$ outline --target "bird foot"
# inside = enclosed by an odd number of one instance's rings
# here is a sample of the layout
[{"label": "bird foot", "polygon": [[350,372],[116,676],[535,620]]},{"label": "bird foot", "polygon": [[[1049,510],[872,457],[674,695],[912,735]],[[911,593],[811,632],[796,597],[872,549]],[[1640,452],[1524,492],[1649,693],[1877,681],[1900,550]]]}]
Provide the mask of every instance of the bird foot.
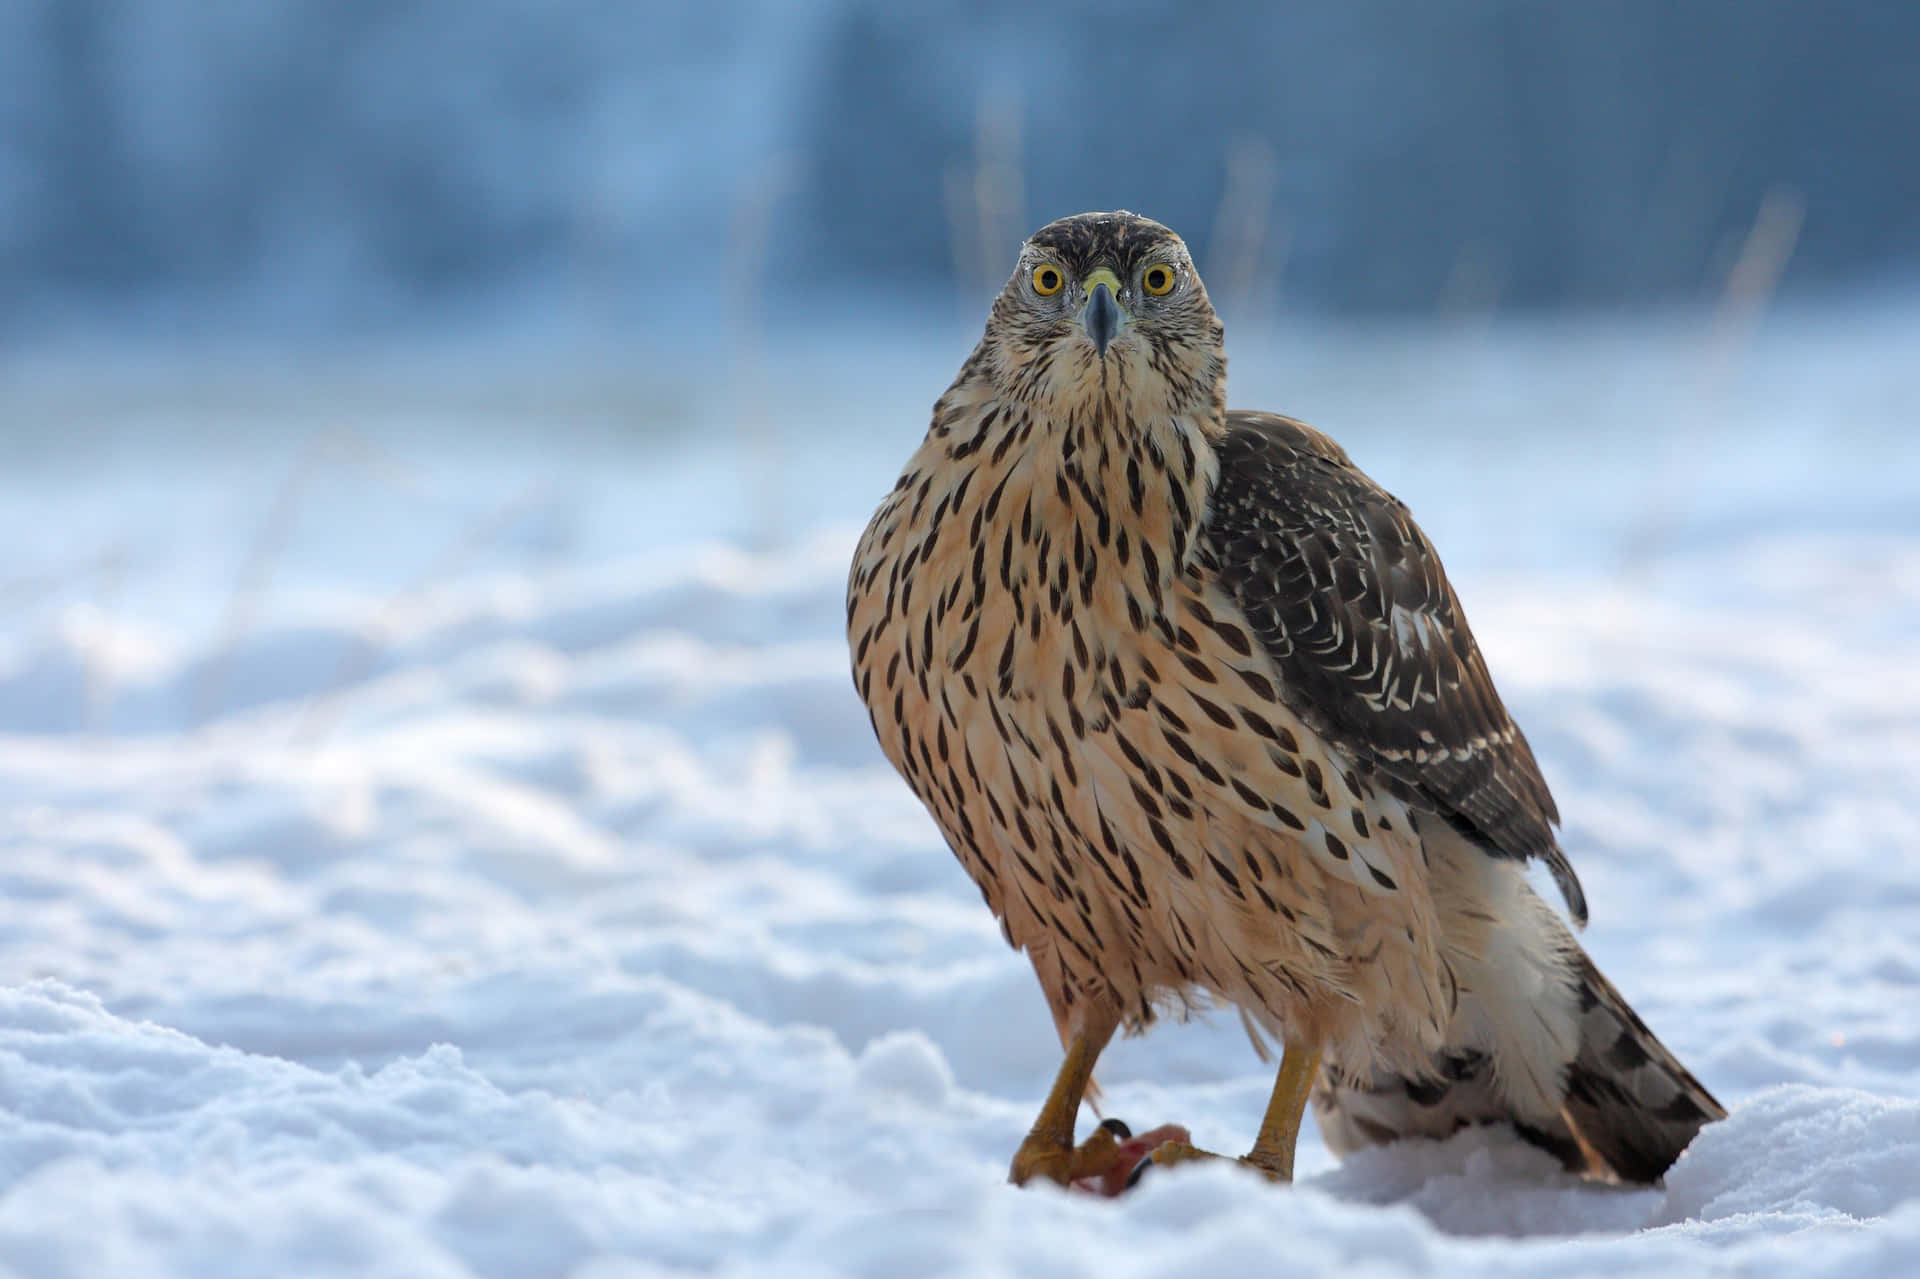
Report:
[{"label": "bird foot", "polygon": [[1188,1130],[1177,1125],[1164,1125],[1136,1137],[1123,1121],[1108,1118],[1077,1148],[1039,1134],[1029,1134],[1013,1157],[1009,1180],[1019,1186],[1039,1176],[1072,1190],[1113,1198],[1123,1193],[1156,1148],[1170,1142],[1190,1141]]},{"label": "bird foot", "polygon": [[[1220,1159],[1225,1157],[1198,1148],[1183,1140],[1164,1142],[1153,1150],[1147,1160],[1133,1174],[1129,1184],[1135,1182],[1152,1166],[1168,1167],[1184,1163]],[[1234,1161],[1259,1173],[1270,1181],[1278,1183],[1292,1182],[1291,1168],[1271,1167],[1251,1154]]]}]

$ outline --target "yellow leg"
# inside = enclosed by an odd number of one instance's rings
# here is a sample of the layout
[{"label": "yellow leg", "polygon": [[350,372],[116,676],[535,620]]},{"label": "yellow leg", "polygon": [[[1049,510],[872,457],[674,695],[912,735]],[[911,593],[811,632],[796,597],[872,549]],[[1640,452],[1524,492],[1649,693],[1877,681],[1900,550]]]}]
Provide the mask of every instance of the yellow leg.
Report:
[{"label": "yellow leg", "polygon": [[1294,1156],[1300,1126],[1320,1064],[1319,1044],[1290,1044],[1285,1045],[1282,1062],[1256,1142],[1244,1161],[1280,1180],[1293,1180]]},{"label": "yellow leg", "polygon": [[[1261,1171],[1271,1179],[1289,1182],[1293,1179],[1294,1152],[1303,1115],[1320,1064],[1319,1044],[1290,1042],[1284,1047],[1283,1058],[1263,1121],[1253,1149],[1239,1161]],[[1185,1143],[1168,1143],[1155,1150],[1152,1162],[1163,1165],[1218,1157]]]},{"label": "yellow leg", "polygon": [[1067,1046],[1066,1055],[1042,1110],[1012,1160],[1009,1180],[1018,1186],[1039,1175],[1063,1185],[1107,1171],[1119,1142],[1115,1133],[1101,1127],[1077,1150],[1072,1142],[1078,1112],[1092,1076],[1095,1063],[1114,1032],[1113,1023],[1092,1026],[1073,1035]]}]

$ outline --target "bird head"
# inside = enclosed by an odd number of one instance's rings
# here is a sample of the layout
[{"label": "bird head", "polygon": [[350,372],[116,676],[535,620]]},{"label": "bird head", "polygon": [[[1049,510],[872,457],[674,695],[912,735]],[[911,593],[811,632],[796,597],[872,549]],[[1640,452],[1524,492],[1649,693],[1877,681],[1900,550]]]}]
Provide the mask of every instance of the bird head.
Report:
[{"label": "bird head", "polygon": [[1013,275],[995,302],[986,337],[1004,376],[1058,414],[1074,417],[1091,405],[1119,410],[1126,416],[1213,418],[1224,412],[1222,329],[1183,240],[1158,222],[1123,212],[1081,214],[1048,223],[1026,241]]}]

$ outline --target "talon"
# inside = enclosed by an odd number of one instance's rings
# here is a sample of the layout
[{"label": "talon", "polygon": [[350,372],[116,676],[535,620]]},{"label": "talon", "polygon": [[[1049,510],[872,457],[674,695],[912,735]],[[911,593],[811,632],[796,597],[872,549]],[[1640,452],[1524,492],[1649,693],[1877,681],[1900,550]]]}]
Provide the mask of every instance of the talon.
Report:
[{"label": "talon", "polygon": [[1161,1143],[1149,1156],[1151,1162],[1162,1165],[1168,1165],[1205,1160],[1218,1159],[1217,1155],[1200,1149],[1187,1142],[1174,1140]]},{"label": "talon", "polygon": [[1130,1190],[1136,1186],[1153,1166],[1155,1162],[1151,1153],[1138,1161],[1133,1168],[1125,1183],[1125,1189]]},{"label": "talon", "polygon": [[1123,1121],[1117,1118],[1108,1118],[1103,1120],[1099,1127],[1113,1134],[1122,1141],[1131,1139],[1133,1134],[1129,1126]]}]

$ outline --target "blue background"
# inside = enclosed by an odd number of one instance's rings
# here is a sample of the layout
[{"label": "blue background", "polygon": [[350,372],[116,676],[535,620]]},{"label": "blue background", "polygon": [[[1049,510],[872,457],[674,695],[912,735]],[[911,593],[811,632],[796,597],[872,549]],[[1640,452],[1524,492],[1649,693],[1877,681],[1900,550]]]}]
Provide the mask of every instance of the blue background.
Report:
[{"label": "blue background", "polygon": [[1175,225],[1194,246],[1216,292],[1248,311],[1426,315],[1462,307],[1607,307],[1714,297],[1767,200],[1800,219],[1781,287],[1790,292],[1912,280],[1920,251],[1920,5],[1840,3],[1323,0],[1289,5],[715,0],[697,5],[621,4],[603,0],[7,0],[0,8],[0,341],[77,325],[130,331],[351,332],[474,322],[707,330],[768,307],[973,302],[1004,275],[1020,237],[1050,217],[1087,208],[1130,207]]}]

